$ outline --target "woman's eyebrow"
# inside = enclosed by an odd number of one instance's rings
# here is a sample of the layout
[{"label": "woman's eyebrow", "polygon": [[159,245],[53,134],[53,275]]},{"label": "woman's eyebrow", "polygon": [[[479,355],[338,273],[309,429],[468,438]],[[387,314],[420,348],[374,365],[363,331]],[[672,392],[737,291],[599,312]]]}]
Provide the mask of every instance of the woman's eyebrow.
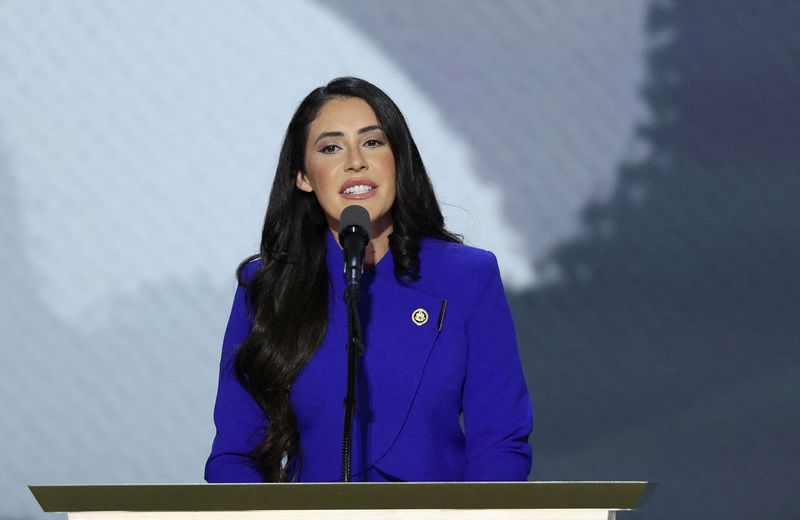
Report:
[{"label": "woman's eyebrow", "polygon": [[315,144],[322,139],[328,137],[340,137],[344,135],[344,133],[340,131],[327,131],[329,132],[324,132],[319,135],[315,141]]},{"label": "woman's eyebrow", "polygon": [[360,134],[366,133],[373,130],[382,130],[381,126],[379,125],[370,125],[359,129],[357,133]]},{"label": "woman's eyebrow", "polygon": [[[320,140],[327,137],[341,137],[345,134],[341,131],[328,131],[320,134],[315,141],[315,144]],[[382,127],[379,125],[372,125],[361,128],[357,132],[358,135],[363,134],[375,130],[382,130]]]}]

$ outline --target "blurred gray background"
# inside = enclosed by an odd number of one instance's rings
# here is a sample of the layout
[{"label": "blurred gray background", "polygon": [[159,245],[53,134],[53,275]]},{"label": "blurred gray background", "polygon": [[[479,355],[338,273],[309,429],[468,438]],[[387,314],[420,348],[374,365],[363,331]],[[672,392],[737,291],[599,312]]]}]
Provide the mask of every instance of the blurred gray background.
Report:
[{"label": "blurred gray background", "polygon": [[800,338],[800,1],[550,0],[359,2],[178,1],[0,0],[0,487],[0,519],[45,519],[26,487],[27,483],[199,482],[213,434],[212,413],[220,345],[240,260],[255,251],[280,141],[294,107],[309,90],[339,75],[359,75],[383,87],[404,110],[431,174],[451,229],[498,255],[515,317],[536,415],[533,480],[651,480],[659,483],[645,510],[620,518],[800,518]]}]

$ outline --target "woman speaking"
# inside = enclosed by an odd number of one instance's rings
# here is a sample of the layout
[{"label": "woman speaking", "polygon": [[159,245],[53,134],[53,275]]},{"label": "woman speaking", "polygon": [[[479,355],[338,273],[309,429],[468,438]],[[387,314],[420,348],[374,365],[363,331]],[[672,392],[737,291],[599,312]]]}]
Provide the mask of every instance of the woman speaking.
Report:
[{"label": "woman speaking", "polygon": [[532,426],[531,406],[520,363],[514,328],[494,254],[461,244],[460,238],[447,230],[427,173],[403,116],[391,99],[377,87],[358,78],[338,78],[308,94],[290,121],[281,150],[264,223],[259,254],[245,260],[236,271],[239,283],[223,343],[218,392],[214,414],[216,434],[204,474],[207,482],[339,481],[346,385],[348,329],[342,249],[337,238],[342,211],[355,203],[369,213],[369,241],[366,246],[358,309],[363,332],[363,354],[359,360],[352,434],[352,479],[356,481],[442,481],[525,480],[531,468],[531,449],[527,442]]}]

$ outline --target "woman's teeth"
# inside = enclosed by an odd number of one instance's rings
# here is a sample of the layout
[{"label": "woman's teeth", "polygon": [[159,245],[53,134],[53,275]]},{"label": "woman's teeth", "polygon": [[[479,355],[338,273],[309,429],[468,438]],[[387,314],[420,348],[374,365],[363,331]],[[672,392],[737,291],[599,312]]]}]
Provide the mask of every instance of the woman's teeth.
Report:
[{"label": "woman's teeth", "polygon": [[342,192],[345,194],[362,194],[370,191],[373,189],[371,186],[363,185],[352,186],[347,188]]}]

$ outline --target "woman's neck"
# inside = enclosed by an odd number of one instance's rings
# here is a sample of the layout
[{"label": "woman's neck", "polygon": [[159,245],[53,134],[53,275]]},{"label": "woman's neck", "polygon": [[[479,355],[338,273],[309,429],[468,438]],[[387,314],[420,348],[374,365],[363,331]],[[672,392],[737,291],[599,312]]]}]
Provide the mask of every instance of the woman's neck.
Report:
[{"label": "woman's neck", "polygon": [[379,225],[375,222],[372,223],[371,237],[370,241],[367,245],[365,253],[365,265],[368,267],[374,267],[385,255],[389,250],[389,235],[393,232],[393,227],[390,220],[387,225]]}]

